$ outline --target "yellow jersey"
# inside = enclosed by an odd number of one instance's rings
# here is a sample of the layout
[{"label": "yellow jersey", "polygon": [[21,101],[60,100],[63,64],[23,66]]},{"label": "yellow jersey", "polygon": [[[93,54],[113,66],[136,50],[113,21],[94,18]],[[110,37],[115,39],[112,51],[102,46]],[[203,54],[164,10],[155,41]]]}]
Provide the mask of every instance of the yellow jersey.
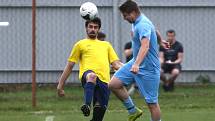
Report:
[{"label": "yellow jersey", "polygon": [[119,59],[116,53],[110,43],[106,41],[102,41],[95,39],[96,40],[88,39],[85,39],[78,41],[74,46],[68,59],[69,62],[73,62],[77,63],[80,62],[79,65],[79,78],[81,81],[81,78],[84,72],[88,70],[91,70],[95,72],[99,79],[103,82],[108,83],[110,79],[110,64],[115,61]]}]

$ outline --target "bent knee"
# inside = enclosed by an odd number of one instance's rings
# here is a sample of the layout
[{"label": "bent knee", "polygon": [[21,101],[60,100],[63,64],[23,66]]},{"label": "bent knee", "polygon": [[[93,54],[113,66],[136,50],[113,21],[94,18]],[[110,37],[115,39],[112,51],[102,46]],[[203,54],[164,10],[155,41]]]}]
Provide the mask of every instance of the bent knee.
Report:
[{"label": "bent knee", "polygon": [[150,108],[151,110],[159,108],[159,105],[156,103],[148,103],[149,110]]},{"label": "bent knee", "polygon": [[115,77],[113,77],[108,84],[108,88],[112,90],[113,89],[115,89],[123,87],[123,85],[121,81]]},{"label": "bent knee", "polygon": [[108,84],[108,88],[111,89],[115,88],[114,87],[114,85],[111,80]]},{"label": "bent knee", "polygon": [[92,72],[92,73],[87,74],[87,82],[91,82],[95,83],[97,78],[97,75],[96,74]]},{"label": "bent knee", "polygon": [[178,69],[173,69],[172,72],[173,75],[179,75],[180,74],[180,70]]}]

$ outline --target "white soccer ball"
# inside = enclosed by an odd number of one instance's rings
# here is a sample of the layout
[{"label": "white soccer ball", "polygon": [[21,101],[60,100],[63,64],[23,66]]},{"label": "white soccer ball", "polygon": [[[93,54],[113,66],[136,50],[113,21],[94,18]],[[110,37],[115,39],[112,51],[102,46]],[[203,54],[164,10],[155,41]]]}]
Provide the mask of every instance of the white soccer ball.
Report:
[{"label": "white soccer ball", "polygon": [[86,20],[91,20],[95,18],[96,16],[97,18],[98,12],[97,6],[93,3],[91,2],[86,2],[82,4],[80,8],[80,13],[82,17]]}]

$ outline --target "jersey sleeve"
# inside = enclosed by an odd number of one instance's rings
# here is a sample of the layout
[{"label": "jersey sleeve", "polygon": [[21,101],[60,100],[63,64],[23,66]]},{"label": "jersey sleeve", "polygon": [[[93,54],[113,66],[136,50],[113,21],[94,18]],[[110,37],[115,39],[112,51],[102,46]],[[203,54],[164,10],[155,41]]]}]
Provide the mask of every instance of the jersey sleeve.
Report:
[{"label": "jersey sleeve", "polygon": [[81,52],[80,51],[80,46],[77,42],[73,47],[73,48],[68,59],[68,61],[78,63],[78,60],[79,62]]},{"label": "jersey sleeve", "polygon": [[148,38],[150,41],[152,27],[150,27],[152,26],[146,23],[141,25],[140,25],[136,28],[139,30],[137,30],[139,35],[139,39],[142,40],[144,38]]},{"label": "jersey sleeve", "polygon": [[119,59],[111,44],[109,42],[108,44],[108,53],[109,59],[109,63],[111,63],[117,60],[119,60]]},{"label": "jersey sleeve", "polygon": [[161,46],[159,46],[159,50],[160,52],[164,52],[166,50]]},{"label": "jersey sleeve", "polygon": [[181,43],[179,45],[179,51],[177,52],[183,53],[184,49],[183,51],[183,47]]}]

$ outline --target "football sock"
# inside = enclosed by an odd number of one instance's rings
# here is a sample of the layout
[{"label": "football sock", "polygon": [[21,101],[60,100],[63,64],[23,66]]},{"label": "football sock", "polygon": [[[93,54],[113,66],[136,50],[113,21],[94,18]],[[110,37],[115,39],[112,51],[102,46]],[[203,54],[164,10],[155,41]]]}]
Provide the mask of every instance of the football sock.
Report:
[{"label": "football sock", "polygon": [[99,106],[95,106],[93,110],[93,117],[91,121],[102,121],[104,117],[105,111],[106,113],[106,108],[104,107]]},{"label": "football sock", "polygon": [[124,100],[123,103],[126,108],[127,109],[129,114],[132,114],[136,112],[135,106],[130,96],[129,95],[128,99]]},{"label": "football sock", "polygon": [[90,106],[91,104],[91,103],[93,96],[94,92],[95,84],[91,82],[87,82],[84,87],[85,103],[86,104]]}]

